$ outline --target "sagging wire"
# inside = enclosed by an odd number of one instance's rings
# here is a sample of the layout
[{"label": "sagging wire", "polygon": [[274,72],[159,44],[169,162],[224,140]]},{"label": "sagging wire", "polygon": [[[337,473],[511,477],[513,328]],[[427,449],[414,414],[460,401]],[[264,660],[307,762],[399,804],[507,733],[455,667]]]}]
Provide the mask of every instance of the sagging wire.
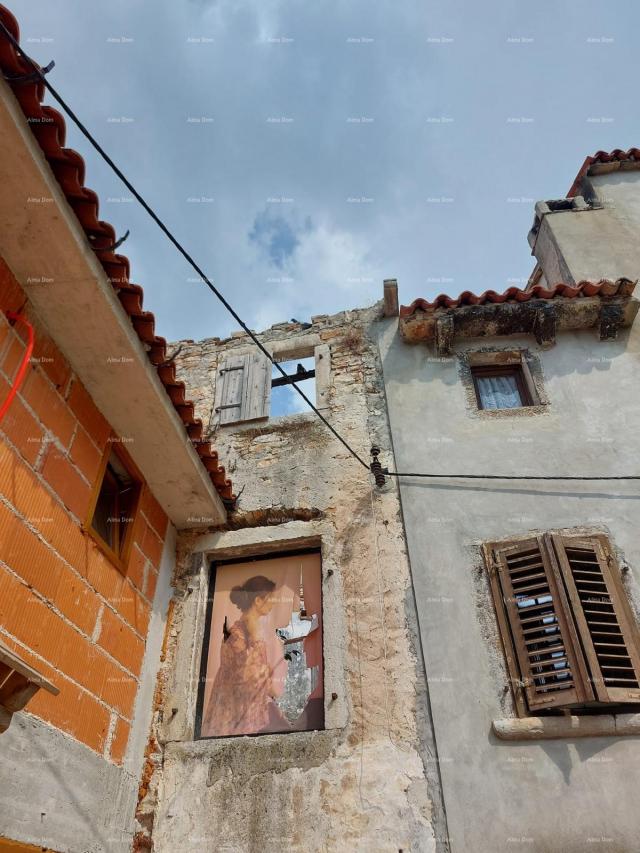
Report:
[{"label": "sagging wire", "polygon": [[[132,194],[164,234],[212,292],[263,354],[276,368],[283,377],[288,377],[287,373],[268,351],[231,305],[170,230],[97,141],[46,77],[39,65],[24,52],[20,45],[2,21],[0,21],[0,31],[18,53],[32,68],[33,72],[96,151]],[[369,470],[369,466],[327,420],[295,382],[290,382],[291,385],[334,436],[363,467]]]},{"label": "sagging wire", "polygon": [[380,448],[374,445],[371,449],[372,461],[370,468],[379,487],[385,485],[386,477],[405,478],[452,479],[508,480],[543,481],[547,480],[558,481],[603,481],[640,480],[640,475],[585,476],[545,475],[470,474],[410,472],[410,473],[391,471],[383,466],[379,460]]},{"label": "sagging wire", "polygon": [[[0,31],[22,58],[30,65],[37,80],[41,81],[45,87],[95,150],[132,194],[169,240],[263,354],[283,377],[289,378],[286,372],[270,353],[187,251],[93,136],[45,76],[50,67],[43,69],[26,54],[4,23],[0,20]],[[640,475],[615,476],[504,475],[496,474],[460,474],[390,471],[379,463],[375,470],[373,466],[377,459],[377,455],[371,464],[367,464],[329,422],[294,381],[289,383],[332,434],[362,466],[373,474],[378,486],[384,485],[384,477],[436,479],[529,480],[580,481],[599,481],[640,480]]]}]

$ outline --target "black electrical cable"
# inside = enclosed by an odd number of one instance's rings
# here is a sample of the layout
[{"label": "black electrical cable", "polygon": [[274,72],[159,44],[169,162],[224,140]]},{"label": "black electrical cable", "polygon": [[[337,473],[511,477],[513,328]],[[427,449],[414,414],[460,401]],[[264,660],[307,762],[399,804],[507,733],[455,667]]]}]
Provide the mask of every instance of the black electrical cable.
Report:
[{"label": "black electrical cable", "polygon": [[[39,79],[93,147],[134,196],[166,236],[238,323],[284,378],[288,376],[286,372],[262,344],[191,256],[109,156],[104,150],[45,76],[38,64],[27,55],[1,20],[0,29],[13,47],[29,64]],[[295,382],[291,381],[291,385],[331,432],[360,464],[369,471],[369,466],[335,429],[315,406]]]},{"label": "black electrical cable", "polygon": [[413,473],[395,472],[382,469],[382,473],[387,476],[394,477],[405,477],[457,479],[477,479],[508,480],[522,480],[587,481],[640,480],[640,476],[633,475],[617,476],[567,476],[545,475],[511,475],[489,474],[445,474]]},{"label": "black electrical cable", "polygon": [[[283,377],[289,378],[284,370],[263,345],[191,256],[103,149],[45,76],[39,65],[27,55],[1,20],[0,30],[18,53],[32,68],[34,73],[97,152],[130,191],[161,230],[219,300],[261,351],[277,369]],[[575,476],[531,476],[484,474],[440,474],[391,472],[386,469],[381,469],[384,475],[397,478],[406,477],[437,479],[547,480],[587,481],[640,480],[640,476],[597,476],[593,477]],[[330,431],[359,463],[369,471],[370,467],[325,418],[293,380],[289,382]]]}]

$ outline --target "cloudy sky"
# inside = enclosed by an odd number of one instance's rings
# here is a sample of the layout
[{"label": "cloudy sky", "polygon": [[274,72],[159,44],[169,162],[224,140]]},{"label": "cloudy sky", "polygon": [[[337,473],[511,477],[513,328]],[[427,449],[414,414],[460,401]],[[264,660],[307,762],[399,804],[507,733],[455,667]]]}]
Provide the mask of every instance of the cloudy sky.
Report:
[{"label": "cloudy sky", "polygon": [[[533,265],[526,239],[535,200],[564,197],[585,157],[597,150],[639,145],[640,130],[633,90],[640,6],[634,1],[547,0],[526,4],[510,0],[419,2],[415,0],[315,0],[113,0],[101,4],[77,0],[4,0],[19,20],[24,46],[39,63],[57,62],[51,80],[101,143],[253,328],[371,303],[381,296],[383,278],[398,278],[401,300],[525,283]],[[77,132],[70,130],[68,142],[87,160],[87,182],[102,198],[101,217],[132,233],[122,250],[131,258],[132,279],[145,288],[146,306],[156,314],[158,331],[170,340],[228,334],[236,325]]]}]

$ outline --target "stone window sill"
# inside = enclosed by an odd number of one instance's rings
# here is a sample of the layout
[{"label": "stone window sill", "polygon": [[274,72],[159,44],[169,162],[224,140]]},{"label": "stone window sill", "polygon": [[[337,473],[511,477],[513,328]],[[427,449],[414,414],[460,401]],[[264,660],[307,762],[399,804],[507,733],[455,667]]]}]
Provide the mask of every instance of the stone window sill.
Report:
[{"label": "stone window sill", "polygon": [[616,737],[640,735],[640,713],[632,714],[581,716],[511,718],[494,720],[492,724],[493,733],[501,740],[516,741],[588,737]]}]

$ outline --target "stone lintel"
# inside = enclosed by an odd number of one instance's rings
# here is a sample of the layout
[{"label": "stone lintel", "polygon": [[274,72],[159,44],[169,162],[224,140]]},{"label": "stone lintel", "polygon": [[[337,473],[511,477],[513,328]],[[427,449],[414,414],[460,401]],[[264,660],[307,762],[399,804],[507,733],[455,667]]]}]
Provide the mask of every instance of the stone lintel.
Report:
[{"label": "stone lintel", "polygon": [[538,717],[499,719],[492,722],[493,733],[502,740],[520,741],[529,740],[588,737],[607,737],[636,736],[640,735],[640,714],[603,714],[601,715]]}]

